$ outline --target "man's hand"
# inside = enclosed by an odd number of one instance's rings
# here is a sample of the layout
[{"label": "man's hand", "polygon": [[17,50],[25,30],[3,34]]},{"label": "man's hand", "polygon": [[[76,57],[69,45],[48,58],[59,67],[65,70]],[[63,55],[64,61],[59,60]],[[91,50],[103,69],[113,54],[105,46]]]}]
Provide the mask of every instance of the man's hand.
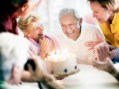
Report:
[{"label": "man's hand", "polygon": [[54,76],[48,73],[48,72],[44,70],[42,64],[40,63],[41,62],[37,60],[40,60],[39,57],[34,56],[33,59],[34,65],[35,63],[35,68],[31,68],[33,67],[29,64],[28,65],[28,71],[30,74],[30,75],[29,79],[30,77],[29,81],[26,82],[42,82],[44,85],[45,86],[49,89],[65,89],[64,86],[63,86],[59,83],[57,81]]},{"label": "man's hand", "polygon": [[27,70],[29,73],[30,77],[28,78],[30,78],[30,82],[36,82],[40,80],[42,80],[43,74],[44,73],[43,68],[39,60],[42,60],[38,57],[36,56],[32,56],[34,57],[28,61],[31,61],[32,63],[29,62],[27,65]]},{"label": "man's hand", "polygon": [[64,78],[74,74],[80,71],[78,70],[73,72],[72,72],[68,74],[56,75],[54,75],[55,78],[59,80],[64,79]]}]

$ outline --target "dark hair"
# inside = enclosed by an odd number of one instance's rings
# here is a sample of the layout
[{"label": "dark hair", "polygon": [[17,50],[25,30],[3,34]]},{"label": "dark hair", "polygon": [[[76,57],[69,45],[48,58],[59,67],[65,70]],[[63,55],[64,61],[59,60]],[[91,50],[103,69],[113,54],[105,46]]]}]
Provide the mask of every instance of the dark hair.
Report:
[{"label": "dark hair", "polygon": [[26,3],[29,1],[27,0],[0,0],[0,12],[3,13],[7,13],[12,14],[18,10],[20,8]]},{"label": "dark hair", "polygon": [[114,13],[115,12],[118,12],[119,10],[119,1],[117,0],[87,0],[90,2],[98,2],[103,8],[108,9],[112,9]]}]

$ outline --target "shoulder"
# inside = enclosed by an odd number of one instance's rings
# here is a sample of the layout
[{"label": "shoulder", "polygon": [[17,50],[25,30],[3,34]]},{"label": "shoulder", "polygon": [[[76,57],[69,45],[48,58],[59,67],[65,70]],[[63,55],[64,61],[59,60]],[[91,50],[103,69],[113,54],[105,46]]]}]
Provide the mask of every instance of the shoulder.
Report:
[{"label": "shoulder", "polygon": [[93,32],[94,33],[99,31],[98,27],[97,27],[94,25],[86,23],[85,22],[82,26],[82,29],[86,32]]},{"label": "shoulder", "polygon": [[5,14],[0,14],[0,32],[3,32],[8,30],[6,29],[9,25],[11,22],[9,21],[10,17],[9,15]]},{"label": "shoulder", "polygon": [[119,12],[118,12],[116,13],[115,14],[119,19]]},{"label": "shoulder", "polygon": [[103,32],[101,30],[98,26],[90,24],[85,23],[83,28],[84,32],[84,34],[89,35],[97,35],[95,34],[102,36],[100,37],[104,38]]}]

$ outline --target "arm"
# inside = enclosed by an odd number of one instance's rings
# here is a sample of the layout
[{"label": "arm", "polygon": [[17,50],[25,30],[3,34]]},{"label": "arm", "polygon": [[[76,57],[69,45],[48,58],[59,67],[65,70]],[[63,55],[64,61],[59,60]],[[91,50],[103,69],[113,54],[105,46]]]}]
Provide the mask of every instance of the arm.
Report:
[{"label": "arm", "polygon": [[32,5],[31,7],[33,8],[31,8],[32,10],[38,6],[39,6],[39,4],[44,0],[39,0],[33,4]]},{"label": "arm", "polygon": [[111,56],[112,60],[114,63],[119,62],[119,48],[117,48],[111,51]]},{"label": "arm", "polygon": [[28,64],[28,71],[27,72],[23,71],[22,80],[26,82],[41,82],[49,89],[65,89],[61,84],[57,82],[57,80],[53,77],[55,76],[53,76],[47,72],[42,69],[41,65],[40,65],[38,60],[40,59],[36,59],[40,57],[32,57],[35,59],[33,61],[35,65],[35,68],[32,68],[31,65]]},{"label": "arm", "polygon": [[103,34],[96,28],[94,27],[89,28],[92,29],[92,40],[90,41],[85,42],[84,44],[89,50],[93,50],[96,45],[102,42],[105,42]]},{"label": "arm", "polygon": [[98,44],[95,48],[95,52],[96,58],[97,59],[93,60],[93,66],[101,70],[102,70],[106,71],[112,75],[119,81],[119,72],[114,66],[111,60],[109,52],[109,48],[106,44],[102,43],[100,44]]},{"label": "arm", "polygon": [[107,58],[106,61],[102,62],[101,62],[97,60],[93,60],[93,66],[101,70],[103,70],[109,73],[113,76],[119,81],[119,72],[114,66],[111,60],[109,59],[111,58]]},{"label": "arm", "polygon": [[[22,71],[22,81],[24,81],[24,82],[34,82],[31,78],[31,75],[29,71],[25,71],[25,70]],[[36,81],[35,82],[36,82]]]},{"label": "arm", "polygon": [[34,0],[30,2],[30,6],[28,10],[26,11],[29,12],[31,11],[40,5],[40,3],[44,0],[38,0],[34,2]]},{"label": "arm", "polygon": [[110,52],[111,60],[112,58],[113,63],[119,62],[119,48],[116,47],[111,45],[107,44],[109,48]]}]

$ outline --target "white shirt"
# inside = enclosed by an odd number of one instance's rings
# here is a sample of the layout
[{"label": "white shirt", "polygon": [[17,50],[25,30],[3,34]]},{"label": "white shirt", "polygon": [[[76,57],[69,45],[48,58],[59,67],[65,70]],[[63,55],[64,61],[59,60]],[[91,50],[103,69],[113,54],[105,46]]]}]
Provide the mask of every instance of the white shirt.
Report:
[{"label": "white shirt", "polygon": [[[91,25],[87,24],[83,24],[82,26],[81,33],[78,39],[75,41],[65,36],[62,36],[58,39],[57,39],[59,42],[62,49],[66,48],[67,49],[71,52],[75,54],[77,57],[77,61],[78,63],[89,64],[89,59],[91,55],[92,58],[92,52],[87,49],[87,46],[86,48],[84,44],[86,41],[90,41],[97,40],[96,33],[102,36],[100,37],[104,37],[103,36],[99,30],[95,27]],[[61,38],[62,37],[64,38]]]}]

